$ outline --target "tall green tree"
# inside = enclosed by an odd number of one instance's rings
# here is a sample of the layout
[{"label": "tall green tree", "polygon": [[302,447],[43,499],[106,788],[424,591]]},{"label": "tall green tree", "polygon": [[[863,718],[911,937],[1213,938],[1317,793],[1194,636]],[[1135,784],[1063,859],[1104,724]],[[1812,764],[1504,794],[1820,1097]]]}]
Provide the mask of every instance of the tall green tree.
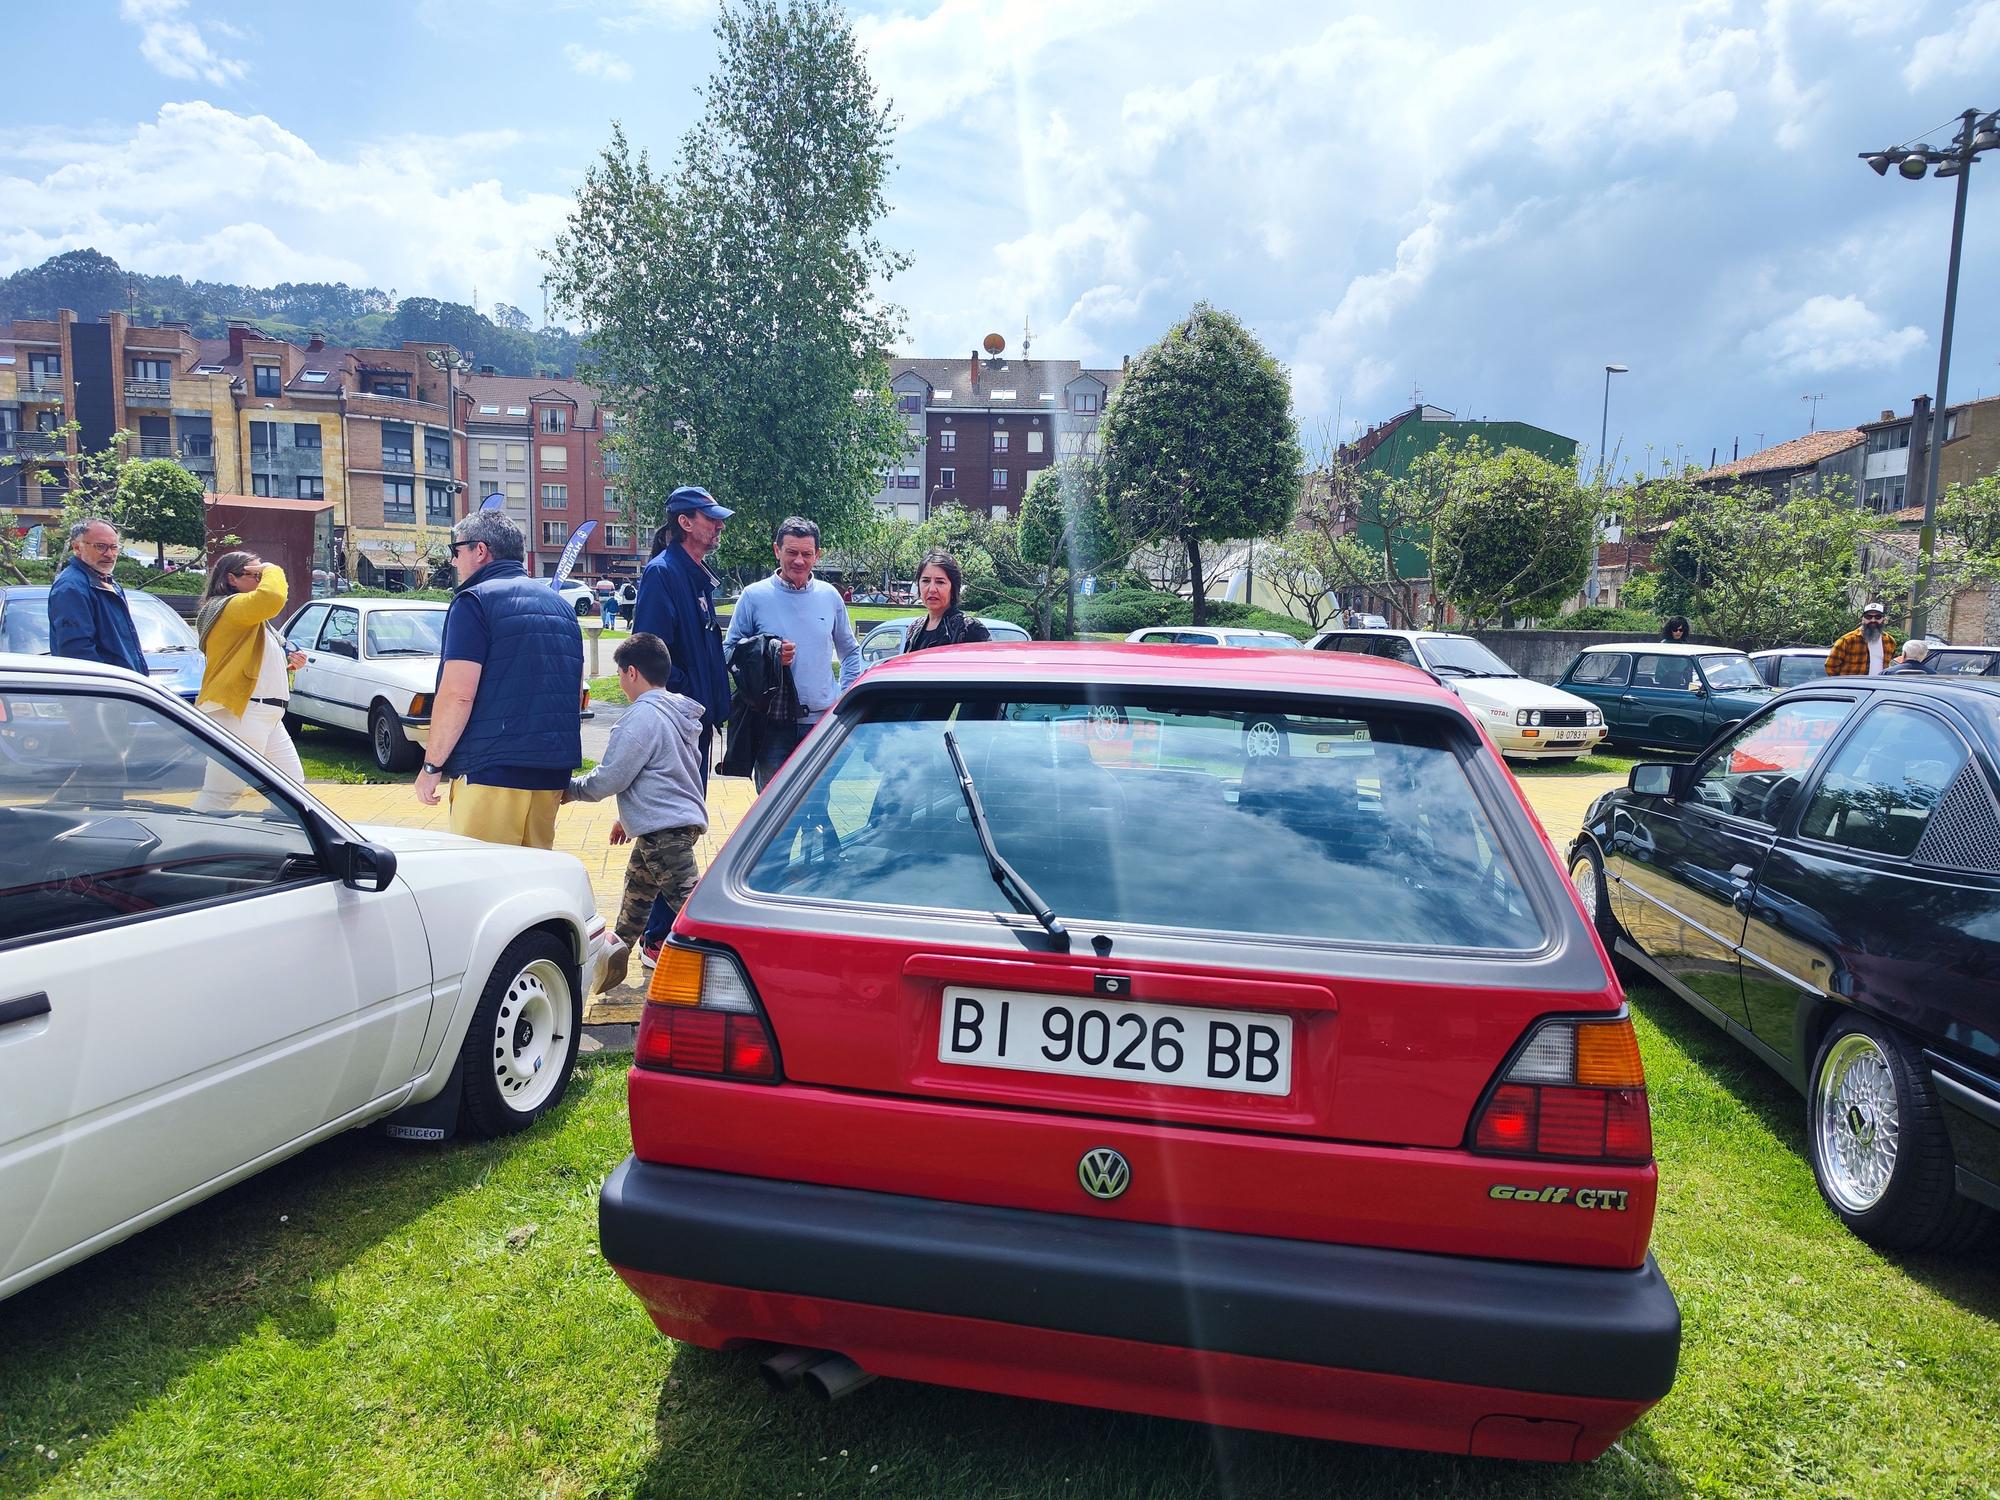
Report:
[{"label": "tall green tree", "polygon": [[1060,593],[1064,601],[1063,638],[1074,636],[1075,590],[1081,578],[1123,565],[1132,552],[1132,543],[1119,526],[1105,498],[1101,463],[1091,455],[1076,455],[1035,473],[1024,496],[1018,523],[1020,552],[1027,566],[1042,570],[1045,587],[1037,591],[1036,617],[1041,637],[1054,637],[1053,598]]},{"label": "tall green tree", "polygon": [[1138,359],[1104,419],[1104,490],[1112,518],[1134,540],[1172,543],[1186,551],[1195,624],[1206,619],[1206,586],[1201,553],[1202,543],[1272,535],[1287,523],[1300,499],[1303,462],[1285,371],[1237,319],[1203,302]]},{"label": "tall green tree", "polygon": [[169,545],[201,549],[206,546],[206,494],[198,476],[171,459],[159,458],[128,462],[118,471],[114,502],[114,518],[127,536],[156,544],[156,561],[164,565],[164,548]]},{"label": "tall green tree", "polygon": [[816,518],[829,545],[843,545],[864,521],[881,471],[901,455],[906,436],[888,398],[886,351],[901,335],[902,313],[879,300],[874,289],[908,264],[879,240],[893,132],[849,23],[831,0],[734,0],[718,16],[719,61],[672,170],[656,174],[646,153],[634,154],[621,128],[589,174],[551,258],[550,291],[590,329],[584,372],[623,419],[612,445],[625,456],[627,483],[652,519],[677,485],[702,483],[739,512],[719,559],[725,567],[765,559],[776,523],[792,512]]},{"label": "tall green tree", "polygon": [[1573,469],[1514,447],[1495,453],[1473,440],[1445,458],[1464,467],[1436,519],[1432,552],[1433,582],[1437,594],[1464,613],[1475,627],[1520,616],[1554,613],[1583,583],[1588,572],[1598,493],[1581,485]]}]

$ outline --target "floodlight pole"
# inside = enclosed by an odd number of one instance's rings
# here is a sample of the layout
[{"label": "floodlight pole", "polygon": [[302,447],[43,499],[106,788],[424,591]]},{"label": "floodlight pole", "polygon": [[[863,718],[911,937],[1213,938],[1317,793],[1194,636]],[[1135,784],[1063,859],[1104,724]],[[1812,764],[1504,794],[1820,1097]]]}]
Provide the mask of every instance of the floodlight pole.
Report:
[{"label": "floodlight pole", "polygon": [[[1628,367],[1617,364],[1606,364],[1604,368],[1605,376],[1598,456],[1598,498],[1601,505],[1608,481],[1606,446],[1608,438],[1608,402],[1612,374],[1628,372]],[[1602,526],[1602,511],[1594,511],[1592,522],[1592,541],[1589,570],[1585,591],[1587,605],[1595,606],[1600,592],[1599,567],[1599,548]]]},{"label": "floodlight pole", "polygon": [[1973,161],[1971,146],[1977,112],[1969,109],[1963,116],[1961,167],[1957,177],[1935,399],[1929,417],[1922,521],[1919,536],[1920,569],[1911,614],[1911,637],[1922,641],[1928,633],[1929,596],[1933,580],[1935,539],[1935,510],[1940,478],[1942,445],[1948,431],[1948,380],[1970,172]]}]

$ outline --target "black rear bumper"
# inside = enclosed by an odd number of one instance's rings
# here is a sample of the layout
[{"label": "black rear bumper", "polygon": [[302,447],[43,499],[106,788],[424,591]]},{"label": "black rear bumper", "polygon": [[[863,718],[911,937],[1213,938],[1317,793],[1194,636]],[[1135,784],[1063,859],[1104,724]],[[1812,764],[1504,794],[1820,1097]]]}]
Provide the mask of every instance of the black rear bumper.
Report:
[{"label": "black rear bumper", "polygon": [[1657,1401],[1673,1384],[1680,1341],[1679,1308],[1653,1260],[1635,1271],[1560,1267],[1306,1242],[947,1202],[661,1166],[627,1158],[606,1182],[600,1201],[601,1251],[616,1266],[685,1280],[1320,1366],[1523,1391],[1636,1401]]}]

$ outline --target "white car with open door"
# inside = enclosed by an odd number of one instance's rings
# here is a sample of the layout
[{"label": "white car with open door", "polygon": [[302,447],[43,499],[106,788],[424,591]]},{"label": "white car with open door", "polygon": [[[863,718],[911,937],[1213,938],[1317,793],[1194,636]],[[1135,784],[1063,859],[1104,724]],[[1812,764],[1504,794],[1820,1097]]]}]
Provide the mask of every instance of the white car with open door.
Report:
[{"label": "white car with open door", "polygon": [[492,1135],[525,1129],[563,1097],[577,1052],[583,1000],[613,945],[582,867],[566,854],[495,846],[426,831],[350,827],[212,722],[138,674],[57,658],[0,655],[0,1297],[4,1297],[334,1133],[389,1116],[392,1133],[438,1139],[457,1127]]}]

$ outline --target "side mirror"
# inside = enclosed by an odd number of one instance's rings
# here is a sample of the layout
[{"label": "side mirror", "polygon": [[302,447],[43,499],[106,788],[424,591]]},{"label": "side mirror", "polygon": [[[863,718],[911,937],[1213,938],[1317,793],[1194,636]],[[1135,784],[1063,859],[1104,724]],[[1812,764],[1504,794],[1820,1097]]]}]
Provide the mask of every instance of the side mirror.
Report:
[{"label": "side mirror", "polygon": [[1669,763],[1641,763],[1633,767],[1628,777],[1628,787],[1634,794],[1644,796],[1671,797],[1674,793],[1675,778],[1678,767]]},{"label": "side mirror", "polygon": [[378,892],[387,889],[394,879],[397,868],[397,855],[387,847],[375,843],[342,841],[334,844],[335,872],[344,884],[353,889]]}]

